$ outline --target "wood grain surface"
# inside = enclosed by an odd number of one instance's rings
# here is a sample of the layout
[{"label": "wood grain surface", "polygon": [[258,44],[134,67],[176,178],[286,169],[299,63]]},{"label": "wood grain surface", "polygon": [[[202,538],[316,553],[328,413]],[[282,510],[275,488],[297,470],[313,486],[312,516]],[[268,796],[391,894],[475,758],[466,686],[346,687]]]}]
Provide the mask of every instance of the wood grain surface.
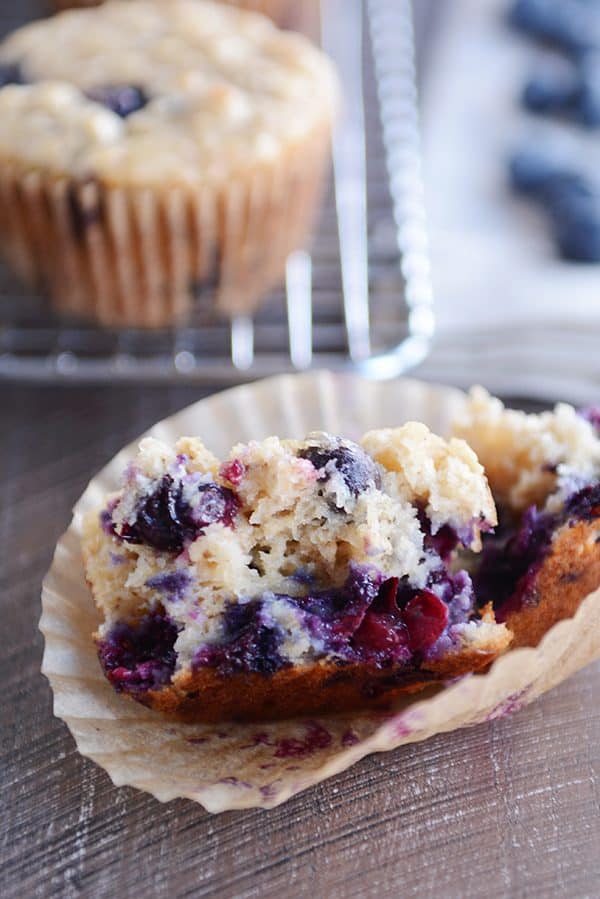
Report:
[{"label": "wood grain surface", "polygon": [[[70,509],[92,474],[123,445],[156,420],[201,397],[197,388],[112,387],[43,387],[3,382],[0,386],[0,419],[4,424],[0,451],[1,705],[0,897],[132,897],[366,897],[596,897],[600,895],[600,665],[594,665],[515,716],[370,758],[277,809],[210,816],[195,804],[182,801],[163,805],[133,789],[115,789],[104,772],[78,755],[66,727],[53,717],[51,690],[39,671],[43,644],[38,629],[40,585],[57,539],[69,522]],[[0,4],[3,30],[35,9],[23,1]]]}]

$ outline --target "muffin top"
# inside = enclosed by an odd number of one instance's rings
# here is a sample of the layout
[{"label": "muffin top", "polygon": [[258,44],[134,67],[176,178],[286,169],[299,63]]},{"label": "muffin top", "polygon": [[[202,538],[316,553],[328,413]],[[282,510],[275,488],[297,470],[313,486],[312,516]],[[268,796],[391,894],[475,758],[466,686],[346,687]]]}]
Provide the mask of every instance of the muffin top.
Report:
[{"label": "muffin top", "polygon": [[95,9],[70,11],[23,27],[0,45],[0,152],[9,159],[56,174],[138,184],[217,181],[268,163],[318,128],[329,124],[335,104],[336,84],[333,68],[325,56],[301,36],[281,31],[260,15],[200,0],[137,0],[133,3],[114,1]]},{"label": "muffin top", "polygon": [[502,402],[480,387],[472,389],[463,409],[454,422],[453,433],[471,446],[484,467],[494,496],[498,503],[516,512],[523,512],[529,505],[544,505],[552,494],[558,490],[556,498],[561,504],[564,490],[568,494],[593,480],[597,480],[600,469],[600,445],[597,410],[578,410],[567,404],[559,404],[551,411],[532,414],[505,408]]}]

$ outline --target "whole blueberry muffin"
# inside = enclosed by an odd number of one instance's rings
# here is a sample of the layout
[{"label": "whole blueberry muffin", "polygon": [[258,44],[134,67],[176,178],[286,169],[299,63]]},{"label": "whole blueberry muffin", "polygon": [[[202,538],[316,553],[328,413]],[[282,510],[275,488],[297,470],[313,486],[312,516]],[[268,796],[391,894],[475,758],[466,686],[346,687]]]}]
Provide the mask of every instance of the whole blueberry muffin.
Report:
[{"label": "whole blueberry muffin", "polygon": [[514,645],[535,645],[552,625],[575,614],[583,598],[600,586],[600,409],[577,409],[561,403],[553,411],[531,414],[509,409],[481,388],[474,388],[453,432],[468,441],[484,466],[498,509],[500,525],[496,533],[484,536],[484,548],[474,577],[475,589],[482,604],[493,601],[496,618],[505,622],[514,634]]},{"label": "whole blueberry muffin", "polygon": [[[287,20],[288,13],[293,9],[296,4],[291,0],[219,0],[231,5],[261,13],[270,17],[280,24],[284,24]],[[104,0],[52,0],[54,8],[60,11],[61,10],[78,7],[89,7],[98,5]]]},{"label": "whole blueberry muffin", "polygon": [[479,615],[469,574],[453,564],[458,546],[480,547],[480,533],[495,525],[495,509],[484,474],[472,450],[461,440],[446,442],[415,422],[396,429],[368,433],[360,445],[319,431],[303,441],[269,439],[235,447],[226,461],[220,462],[196,439],[181,439],[173,449],[153,439],[143,440],[136,459],[124,471],[123,484],[85,523],[83,548],[88,580],[104,621],[96,636],[100,663],[113,688],[151,707],[188,720],[256,720],[387,705],[399,693],[486,667],[510,643],[510,631],[495,622],[490,609]]},{"label": "whole blueberry muffin", "polygon": [[225,5],[194,0],[137,0],[133,2],[109,2],[95,9],[69,11],[24,27],[0,44],[0,243],[7,259],[29,281],[47,286],[61,311],[93,318],[108,325],[163,326],[186,318],[196,303],[229,314],[252,310],[270,288],[281,281],[287,254],[306,241],[313,220],[328,159],[331,127],[336,103],[336,79],[328,59],[302,37],[278,30],[267,18]]}]

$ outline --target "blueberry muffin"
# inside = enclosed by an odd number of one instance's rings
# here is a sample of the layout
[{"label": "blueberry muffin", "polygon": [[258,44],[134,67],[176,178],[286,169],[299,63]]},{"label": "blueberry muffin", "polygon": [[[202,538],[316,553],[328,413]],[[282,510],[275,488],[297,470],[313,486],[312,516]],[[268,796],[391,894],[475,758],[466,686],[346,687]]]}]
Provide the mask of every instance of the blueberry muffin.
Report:
[{"label": "blueberry muffin", "polygon": [[463,440],[444,441],[413,422],[397,429],[367,433],[361,445],[318,431],[302,442],[272,438],[235,447],[222,463],[196,439],[184,438],[171,448],[153,439],[144,440],[134,461],[124,471],[122,488],[85,520],[83,549],[88,581],[104,620],[95,637],[103,670],[115,689],[153,708],[189,721],[256,720],[340,711],[368,706],[386,707],[399,693],[487,667],[510,642],[511,633],[486,610],[477,614],[470,575],[453,564],[459,545],[478,549],[482,533],[496,525],[495,509],[481,465]]},{"label": "blueberry muffin", "polygon": [[196,305],[227,314],[251,311],[270,288],[281,281],[287,254],[305,242],[313,220],[328,159],[331,127],[336,101],[336,80],[329,60],[302,37],[280,31],[264,16],[201,0],[137,0],[133,2],[109,2],[95,9],[69,11],[24,27],[0,44],[0,243],[9,263],[29,281],[46,286],[60,311],[93,318],[111,326],[165,326],[185,319]]},{"label": "blueberry muffin", "polygon": [[[261,13],[268,16],[277,22],[283,24],[287,21],[287,14],[294,8],[295,4],[290,0],[220,0],[220,2],[225,2],[238,7]],[[52,0],[55,9],[62,10],[78,7],[89,7],[98,5],[104,0]],[[163,0],[163,2],[168,2],[168,0]]]},{"label": "blueberry muffin", "polygon": [[481,388],[475,388],[453,432],[468,441],[484,466],[498,509],[500,525],[496,533],[484,536],[484,547],[474,579],[476,592],[482,605],[492,600],[497,620],[505,622],[514,634],[514,645],[535,645],[553,624],[574,614],[583,598],[600,586],[600,410],[579,410],[562,403],[550,412],[530,414],[504,408],[503,404]]}]

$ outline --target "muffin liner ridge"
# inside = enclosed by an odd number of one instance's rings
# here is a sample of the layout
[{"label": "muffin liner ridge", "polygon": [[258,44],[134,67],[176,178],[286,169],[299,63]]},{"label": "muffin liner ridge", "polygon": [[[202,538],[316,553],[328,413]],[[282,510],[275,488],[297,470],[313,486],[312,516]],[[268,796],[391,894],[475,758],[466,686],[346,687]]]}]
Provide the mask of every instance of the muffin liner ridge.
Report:
[{"label": "muffin liner ridge", "polygon": [[272,288],[283,282],[286,259],[290,252],[304,245],[312,229],[329,160],[331,124],[323,121],[274,163],[254,167],[249,174],[222,183],[152,187],[113,185],[96,180],[54,175],[0,157],[0,237],[6,262],[30,285],[48,290],[52,304],[59,312],[117,327],[159,327],[184,322],[195,307],[228,315],[252,311]]},{"label": "muffin liner ridge", "polygon": [[[46,641],[42,669],[53,689],[55,714],[66,722],[81,753],[103,767],[116,785],[129,785],[147,791],[163,802],[183,796],[202,804],[210,812],[256,807],[274,807],[301,791],[345,769],[369,753],[385,751],[444,732],[514,713],[600,655],[600,589],[586,596],[574,618],[562,621],[549,630],[538,647],[509,650],[484,675],[468,675],[446,686],[433,687],[405,700],[388,713],[369,712],[260,724],[183,724],[166,718],[114,692],[102,673],[91,636],[100,620],[85,579],[80,543],[83,516],[117,486],[119,475],[136,450],[137,442],[124,449],[94,478],[75,507],[72,523],[57,545],[53,563],[43,583],[41,629]],[[373,382],[354,376],[319,372],[305,375],[282,376],[229,390],[199,402],[153,427],[148,434],[170,443],[184,435],[199,435],[212,451],[223,456],[237,441],[259,440],[271,434],[300,438],[312,430],[326,430],[356,439],[367,430],[419,419],[439,434],[448,434],[451,419],[465,401],[461,391],[406,379],[393,382]]]}]

